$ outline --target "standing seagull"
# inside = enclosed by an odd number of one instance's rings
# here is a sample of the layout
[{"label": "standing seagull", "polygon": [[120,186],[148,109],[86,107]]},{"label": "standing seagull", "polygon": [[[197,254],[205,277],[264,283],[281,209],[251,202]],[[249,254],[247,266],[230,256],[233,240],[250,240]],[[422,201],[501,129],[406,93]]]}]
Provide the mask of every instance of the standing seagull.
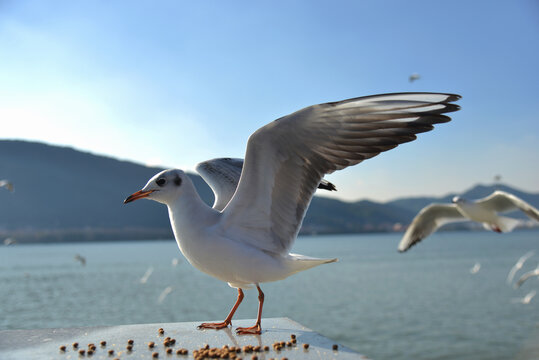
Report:
[{"label": "standing seagull", "polygon": [[482,223],[485,228],[499,233],[512,231],[520,222],[519,220],[507,217],[499,216],[497,212],[505,212],[519,209],[531,218],[539,221],[539,210],[514,195],[501,191],[496,191],[487,197],[476,201],[469,202],[464,199],[457,196],[453,200],[453,204],[431,204],[422,209],[416,216],[407,230],[399,244],[398,249],[401,252],[407,251],[411,247],[434,232],[440,227],[448,223],[453,222],[466,221],[470,220]]},{"label": "standing seagull", "polygon": [[236,191],[222,211],[209,207],[202,201],[189,177],[181,170],[174,169],[162,171],[150,179],[143,189],[126,198],[125,204],[144,197],[167,205],[172,228],[180,250],[189,262],[198,269],[227,283],[238,290],[237,300],[225,320],[219,323],[202,323],[199,328],[221,329],[229,326],[236,310],[244,296],[242,289],[257,286],[259,303],[257,318],[255,326],[235,329],[238,334],[260,334],[264,296],[259,283],[281,280],[293,274],[338,259],[318,259],[289,252],[299,231],[306,211],[314,194],[324,175],[354,165],[416,138],[415,134],[432,130],[433,124],[447,122],[451,119],[443,114],[460,109],[453,102],[459,99],[458,95],[434,93],[397,93],[356,98],[311,106],[276,120],[264,126],[251,135],[248,141],[243,169]]}]

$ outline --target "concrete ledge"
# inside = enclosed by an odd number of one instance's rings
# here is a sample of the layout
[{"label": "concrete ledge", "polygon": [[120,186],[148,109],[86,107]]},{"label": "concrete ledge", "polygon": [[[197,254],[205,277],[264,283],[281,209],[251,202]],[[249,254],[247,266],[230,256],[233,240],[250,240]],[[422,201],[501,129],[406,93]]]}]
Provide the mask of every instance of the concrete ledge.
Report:
[{"label": "concrete ledge", "polygon": [[[225,345],[243,348],[248,345],[264,347],[268,345],[271,350],[248,353],[242,352],[237,354],[238,358],[252,359],[255,354],[259,360],[272,358],[277,359],[368,359],[348,348],[338,344],[338,350],[333,350],[335,342],[287,318],[271,318],[262,320],[263,330],[262,335],[245,335],[239,336],[234,333],[234,328],[238,326],[252,326],[256,320],[241,320],[233,321],[233,328],[218,330],[196,330],[199,322],[123,325],[118,326],[57,329],[11,330],[0,331],[0,358],[4,360],[19,359],[58,359],[62,360],[85,359],[153,359],[153,353],[158,353],[158,359],[192,359],[194,350],[198,350],[207,344],[211,347],[221,348]],[[290,346],[286,346],[279,350],[275,350],[272,345],[277,342],[287,342],[291,340],[291,334],[296,334],[297,344]],[[172,347],[172,354],[167,354],[163,341],[167,336],[177,340]],[[78,351],[82,349],[87,351],[90,343],[95,344],[97,350],[91,355],[80,355]],[[189,351],[188,355],[177,355],[176,350],[184,348]],[[134,341],[130,353],[126,348],[130,339]],[[75,350],[71,344],[78,341],[79,347]],[[154,342],[155,346],[152,350],[148,346],[148,342]],[[158,333],[159,327],[164,329],[163,336]],[[66,346],[65,353],[59,349],[62,345]],[[106,341],[106,346],[101,346],[100,341]],[[309,344],[308,350],[304,348],[304,344]],[[113,354],[109,356],[109,350],[114,350]]]}]

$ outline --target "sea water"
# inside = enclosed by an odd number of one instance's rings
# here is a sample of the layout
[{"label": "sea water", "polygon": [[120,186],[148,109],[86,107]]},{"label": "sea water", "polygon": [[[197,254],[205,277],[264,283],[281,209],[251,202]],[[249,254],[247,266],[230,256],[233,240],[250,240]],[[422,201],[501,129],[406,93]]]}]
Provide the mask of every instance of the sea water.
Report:
[{"label": "sea water", "polygon": [[[508,272],[520,256],[531,250],[537,251],[517,274],[516,278],[537,266],[539,259],[539,231],[527,231],[499,234],[486,232],[438,232],[403,254],[397,253],[397,245],[402,234],[368,234],[299,237],[292,252],[318,257],[339,258],[339,262],[320,266],[275,283],[261,284],[265,294],[264,317],[289,317],[374,359],[530,359],[538,357],[539,331],[539,294],[526,305],[518,300],[534,289],[539,292],[539,279],[532,278],[517,290],[506,284]],[[236,298],[236,290],[196,270],[184,260],[174,240],[157,241],[79,243],[5,246],[0,248],[0,329],[16,329],[70,327],[165,322],[223,320]],[[256,318],[257,292],[246,290],[246,297],[236,314],[236,318]],[[469,271],[477,263],[481,266],[474,275]],[[86,260],[85,266],[74,257],[78,254]],[[140,280],[148,273],[146,282]]]}]

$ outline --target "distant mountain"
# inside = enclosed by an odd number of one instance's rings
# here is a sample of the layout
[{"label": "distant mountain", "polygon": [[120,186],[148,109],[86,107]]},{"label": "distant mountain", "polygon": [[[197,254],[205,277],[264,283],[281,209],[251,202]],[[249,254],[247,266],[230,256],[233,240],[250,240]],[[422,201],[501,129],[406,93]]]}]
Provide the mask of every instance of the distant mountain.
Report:
[{"label": "distant mountain", "polygon": [[[59,241],[172,238],[166,206],[150,201],[137,202],[136,206],[126,206],[122,203],[126,196],[141,188],[149,178],[163,169],[78,151],[71,148],[47,145],[42,143],[10,140],[2,140],[0,144],[0,179],[6,178],[13,182],[15,189],[13,193],[0,188],[0,239],[11,237],[18,241]],[[432,202],[449,202],[455,193],[438,198],[423,197],[399,199],[385,203],[367,201],[347,202],[318,196],[313,199],[302,228],[302,233],[346,233],[400,230],[404,226],[408,224],[422,207]],[[210,205],[213,201],[213,195],[210,189],[198,175],[189,174],[202,197]],[[494,190],[493,186],[478,185],[460,195],[472,199],[486,196]],[[539,207],[539,194],[530,194],[502,185],[498,187],[512,193]]]}]

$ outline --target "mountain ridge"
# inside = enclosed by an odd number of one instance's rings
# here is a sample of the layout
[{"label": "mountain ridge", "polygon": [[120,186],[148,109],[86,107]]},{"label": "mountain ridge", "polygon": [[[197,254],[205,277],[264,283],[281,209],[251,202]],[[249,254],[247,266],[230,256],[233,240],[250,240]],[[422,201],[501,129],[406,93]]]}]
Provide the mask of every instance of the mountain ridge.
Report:
[{"label": "mountain ridge", "polygon": [[[0,191],[0,239],[10,237],[22,242],[70,241],[173,238],[166,207],[152,201],[142,201],[135,206],[124,206],[123,201],[126,196],[139,189],[154,175],[163,169],[77,150],[73,148],[20,140],[0,140],[0,178],[6,178],[13,182],[16,192]],[[431,202],[448,202],[456,194],[448,194],[441,197],[425,197],[401,198],[386,202],[364,200],[348,202],[322,196],[315,196],[307,213],[301,230],[301,234],[344,233],[387,231],[401,231],[421,208]],[[213,204],[213,193],[199,175],[189,173],[202,199],[209,204]],[[539,206],[539,194],[532,194],[500,184],[499,188],[513,193],[535,206]],[[471,199],[486,196],[492,192],[494,186],[478,185],[460,194]]]}]

